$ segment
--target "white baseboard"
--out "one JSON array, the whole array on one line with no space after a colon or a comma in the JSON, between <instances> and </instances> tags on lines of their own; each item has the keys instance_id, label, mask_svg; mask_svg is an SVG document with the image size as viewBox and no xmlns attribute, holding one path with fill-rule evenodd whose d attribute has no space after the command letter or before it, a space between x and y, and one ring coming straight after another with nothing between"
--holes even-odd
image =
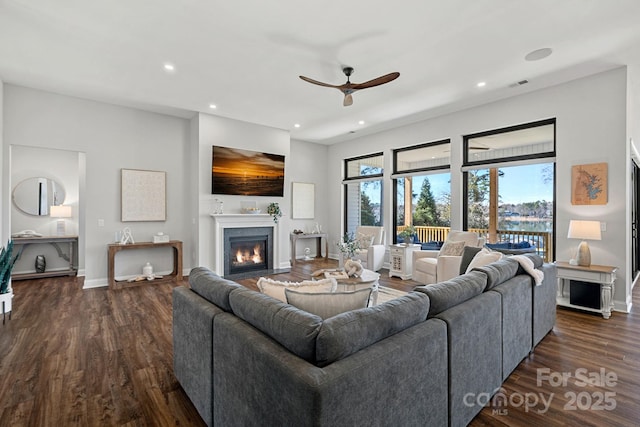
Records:
<instances>
[{"instance_id":1,"label":"white baseboard","mask_svg":"<svg viewBox=\"0 0 640 427\"><path fill-rule=\"evenodd\" d=\"M614 305L613 310L621 312L628 313L631 311L632 303L631 298L627 298L629 299L625 302L619 301L614 300Z\"/></svg>"},{"instance_id":2,"label":"white baseboard","mask_svg":"<svg viewBox=\"0 0 640 427\"><path fill-rule=\"evenodd\" d=\"M87 289L103 287L107 287L108 283L107 278L101 278L99 279L85 280L84 282L83 289Z\"/></svg>"}]
</instances>

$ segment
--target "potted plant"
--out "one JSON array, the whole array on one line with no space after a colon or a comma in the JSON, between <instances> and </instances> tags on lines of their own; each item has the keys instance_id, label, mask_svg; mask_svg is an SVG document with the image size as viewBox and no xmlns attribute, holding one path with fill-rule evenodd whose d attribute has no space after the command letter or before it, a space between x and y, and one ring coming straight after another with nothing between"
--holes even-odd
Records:
<instances>
[{"instance_id":1,"label":"potted plant","mask_svg":"<svg viewBox=\"0 0 640 427\"><path fill-rule=\"evenodd\" d=\"M267 213L273 217L273 221L277 224L280 217L282 217L282 213L280 209L279 205L277 202L273 202L268 205L267 209Z\"/></svg>"},{"instance_id":2,"label":"potted plant","mask_svg":"<svg viewBox=\"0 0 640 427\"><path fill-rule=\"evenodd\" d=\"M415 234L416 234L416 230L414 226L412 225L407 225L398 235L398 237L402 238L404 244L408 244L413 243Z\"/></svg>"},{"instance_id":3,"label":"potted plant","mask_svg":"<svg viewBox=\"0 0 640 427\"><path fill-rule=\"evenodd\" d=\"M11 271L18 257L12 258L13 245L13 241L9 240L6 248L3 246L0 250L0 304L3 314L12 311L12 303L13 293L10 285Z\"/></svg>"}]
</instances>

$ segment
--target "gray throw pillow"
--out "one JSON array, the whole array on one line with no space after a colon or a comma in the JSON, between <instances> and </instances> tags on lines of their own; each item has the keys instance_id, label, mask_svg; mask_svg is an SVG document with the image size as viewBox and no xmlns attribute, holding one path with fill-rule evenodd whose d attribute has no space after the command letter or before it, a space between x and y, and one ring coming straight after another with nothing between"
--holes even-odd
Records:
<instances>
[{"instance_id":1,"label":"gray throw pillow","mask_svg":"<svg viewBox=\"0 0 640 427\"><path fill-rule=\"evenodd\" d=\"M320 316L323 320L344 312L367 307L372 288L367 288L351 292L347 292L311 293L301 292L286 288L285 293L288 303L302 310Z\"/></svg>"},{"instance_id":2,"label":"gray throw pillow","mask_svg":"<svg viewBox=\"0 0 640 427\"><path fill-rule=\"evenodd\" d=\"M459 274L461 275L465 274L469 264L475 256L483 247L465 246L463 250L460 267Z\"/></svg>"}]
</instances>

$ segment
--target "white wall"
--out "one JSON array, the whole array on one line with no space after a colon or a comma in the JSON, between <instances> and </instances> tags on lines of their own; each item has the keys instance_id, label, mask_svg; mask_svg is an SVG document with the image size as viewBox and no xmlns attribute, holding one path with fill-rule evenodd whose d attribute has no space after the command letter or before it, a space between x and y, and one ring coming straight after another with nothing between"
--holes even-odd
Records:
<instances>
[{"instance_id":1,"label":"white wall","mask_svg":"<svg viewBox=\"0 0 640 427\"><path fill-rule=\"evenodd\" d=\"M330 207L326 202L329 193L326 170L328 146L296 140L291 140L290 182L315 183L315 219L291 219L291 208L287 211L290 231L296 229L309 232L315 229L316 223L321 227L322 231L327 231ZM296 252L298 258L304 256L304 248L309 247L312 256L317 255L315 240L303 240L298 242ZM324 256L324 242L322 242L322 253Z\"/></svg>"},{"instance_id":2,"label":"white wall","mask_svg":"<svg viewBox=\"0 0 640 427\"><path fill-rule=\"evenodd\" d=\"M286 268L289 264L289 231L291 166L293 162L290 153L290 139L288 131L267 127L245 122L204 114L198 114L198 159L199 181L198 233L199 239L198 265L212 268L214 260L213 230L212 232L213 219L209 216L213 211L214 197L222 200L224 204L224 213L241 213L241 201L255 201L257 206L265 212L269 203L278 202L284 215L280 220L278 228L279 250L278 258L281 264L273 268ZM285 180L284 197L211 195L212 147L213 145L265 152L285 156Z\"/></svg>"},{"instance_id":3,"label":"white wall","mask_svg":"<svg viewBox=\"0 0 640 427\"><path fill-rule=\"evenodd\" d=\"M383 150L385 156L384 223L389 237L392 223L391 188L391 149L450 138L452 142L451 174L452 178L452 228L460 228L462 224L462 185L460 169L462 162L462 135L550 118L556 117L557 164L556 193L557 211L556 215L557 233L556 260L569 260L578 243L566 239L569 219L596 219L607 223L607 229L601 241L590 242L592 261L597 264L619 266L615 297L616 308L626 310L630 286L627 237L629 226L626 220L629 201L628 194L628 167L626 125L626 67L614 70L577 80L568 83L484 105L343 143L329 147L327 171L329 188L336 189L328 194L328 204L341 209L331 209L328 228L335 239L342 233L342 193L339 189L342 176L343 159ZM603 206L572 206L570 200L570 187L571 165L605 162L609 164L609 202Z\"/></svg>"},{"instance_id":4,"label":"white wall","mask_svg":"<svg viewBox=\"0 0 640 427\"><path fill-rule=\"evenodd\" d=\"M5 153L8 146L26 146L67 150L86 153L86 181L79 184L81 188L86 185L85 234L86 242L85 287L106 285L107 269L107 244L114 242L115 231L130 226L136 241L149 241L156 232L163 231L173 239L183 240L185 254L191 253L188 224L188 177L191 172L188 168L189 120L50 93L12 85L4 85L4 141ZM167 171L167 220L163 222L135 222L121 223L120 218L120 168ZM117 257L116 276L140 275L142 266L146 261L152 261L156 272L170 271L172 266L170 248L159 248L146 251L123 251ZM9 179L6 158L3 164L3 179ZM10 200L5 192L2 196L3 209ZM189 257L184 257L186 270L190 267ZM98 219L104 220L104 227L98 225Z\"/></svg>"}]
</instances>

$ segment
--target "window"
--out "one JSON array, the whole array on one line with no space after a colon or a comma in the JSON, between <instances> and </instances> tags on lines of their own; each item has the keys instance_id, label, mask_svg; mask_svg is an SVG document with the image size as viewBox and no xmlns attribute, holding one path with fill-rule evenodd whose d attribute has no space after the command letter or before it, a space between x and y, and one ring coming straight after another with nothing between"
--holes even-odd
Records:
<instances>
[{"instance_id":1,"label":"window","mask_svg":"<svg viewBox=\"0 0 640 427\"><path fill-rule=\"evenodd\" d=\"M451 194L449 165L450 161L450 140L445 140L399 149L393 151L394 161L394 173L392 177L394 185L394 228L396 232L394 236L394 243L399 241L397 234L405 228L411 225L416 228L418 239L422 242L443 240L450 226L451 218L451 209L450 198Z\"/></svg>"},{"instance_id":2,"label":"window","mask_svg":"<svg viewBox=\"0 0 640 427\"><path fill-rule=\"evenodd\" d=\"M486 238L489 245L495 244L508 249L525 249L536 252L549 261L553 261L555 198L555 119L538 122L464 137L465 173L465 225L468 230L477 231Z\"/></svg>"},{"instance_id":3,"label":"window","mask_svg":"<svg viewBox=\"0 0 640 427\"><path fill-rule=\"evenodd\" d=\"M354 233L358 225L383 226L383 183L382 179L383 173L383 153L374 154L345 160L345 178L343 182L345 186L345 204L346 208L345 221L345 231Z\"/></svg>"}]
</instances>

